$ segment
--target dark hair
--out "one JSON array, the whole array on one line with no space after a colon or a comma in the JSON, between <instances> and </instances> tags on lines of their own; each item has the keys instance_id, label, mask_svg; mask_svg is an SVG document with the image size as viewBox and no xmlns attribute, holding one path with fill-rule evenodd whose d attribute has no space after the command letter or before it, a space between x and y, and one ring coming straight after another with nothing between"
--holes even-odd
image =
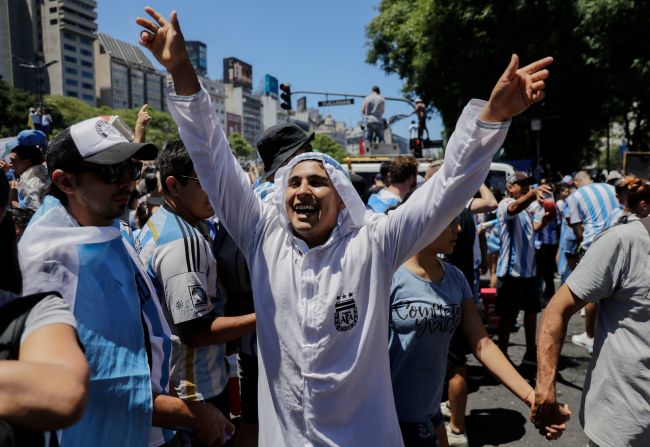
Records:
<instances>
[{"instance_id":1,"label":"dark hair","mask_svg":"<svg viewBox=\"0 0 650 447\"><path fill-rule=\"evenodd\" d=\"M641 201L650 202L650 185L641 179L627 177L620 182L621 186L627 190L626 202L627 208L631 211L635 212Z\"/></svg>"},{"instance_id":2,"label":"dark hair","mask_svg":"<svg viewBox=\"0 0 650 447\"><path fill-rule=\"evenodd\" d=\"M376 85L372 87L372 91L377 92L375 93L380 94L380 88Z\"/></svg>"},{"instance_id":3,"label":"dark hair","mask_svg":"<svg viewBox=\"0 0 650 447\"><path fill-rule=\"evenodd\" d=\"M417 176L419 166L417 160L413 156L405 155L400 155L395 157L391 164L389 171L391 184L396 183L403 183L413 176Z\"/></svg>"},{"instance_id":4,"label":"dark hair","mask_svg":"<svg viewBox=\"0 0 650 447\"><path fill-rule=\"evenodd\" d=\"M146 202L142 202L137 206L135 211L135 215L138 220L139 228L141 228L144 226L151 216L151 210Z\"/></svg>"},{"instance_id":5,"label":"dark hair","mask_svg":"<svg viewBox=\"0 0 650 447\"><path fill-rule=\"evenodd\" d=\"M162 185L163 193L169 194L166 184L167 177L174 176L180 183L185 184L185 180L181 176L191 176L194 169L192 161L186 148L181 140L174 140L167 143L160 152L157 159L157 165L160 172L160 178Z\"/></svg>"},{"instance_id":6,"label":"dark hair","mask_svg":"<svg viewBox=\"0 0 650 447\"><path fill-rule=\"evenodd\" d=\"M9 213L12 217L16 226L17 227L23 230L26 228L35 212L35 211L31 209L14 207L13 206L9 208Z\"/></svg>"},{"instance_id":7,"label":"dark hair","mask_svg":"<svg viewBox=\"0 0 650 447\"><path fill-rule=\"evenodd\" d=\"M154 173L149 173L144 176L144 181L146 193L150 193L157 189L158 184L158 180L156 174Z\"/></svg>"},{"instance_id":8,"label":"dark hair","mask_svg":"<svg viewBox=\"0 0 650 447\"><path fill-rule=\"evenodd\" d=\"M384 184L388 184L389 180L388 176L392 162L390 161L385 161L381 163L380 168L380 173L383 177Z\"/></svg>"},{"instance_id":9,"label":"dark hair","mask_svg":"<svg viewBox=\"0 0 650 447\"><path fill-rule=\"evenodd\" d=\"M23 160L29 160L32 165L38 165L43 163L44 159L43 154L38 147L28 146L18 146L10 151L15 153Z\"/></svg>"},{"instance_id":10,"label":"dark hair","mask_svg":"<svg viewBox=\"0 0 650 447\"><path fill-rule=\"evenodd\" d=\"M18 294L22 293L22 276L17 252L16 233L14 222L10 214L4 214L0 224L0 247L2 247L2 256L0 256L0 289L12 292ZM5 209L9 202L9 185L4 172L0 171L0 208Z\"/></svg>"}]
</instances>

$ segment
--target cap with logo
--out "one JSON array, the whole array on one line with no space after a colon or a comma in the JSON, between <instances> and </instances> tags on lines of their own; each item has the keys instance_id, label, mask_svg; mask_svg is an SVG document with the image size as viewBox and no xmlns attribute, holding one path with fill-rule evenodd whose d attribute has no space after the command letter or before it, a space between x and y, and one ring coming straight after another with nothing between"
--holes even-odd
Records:
<instances>
[{"instance_id":1,"label":"cap with logo","mask_svg":"<svg viewBox=\"0 0 650 447\"><path fill-rule=\"evenodd\" d=\"M47 137L45 133L39 130L35 130L27 129L19 132L15 139L7 144L7 149L13 150L17 147L21 146L26 147L37 147L43 149L47 148L48 144L47 141Z\"/></svg>"},{"instance_id":2,"label":"cap with logo","mask_svg":"<svg viewBox=\"0 0 650 447\"><path fill-rule=\"evenodd\" d=\"M56 169L71 169L78 163L83 161L100 165L112 165L121 163L131 158L139 160L152 160L156 158L158 152L155 145L148 143L135 143L130 141L114 126L103 117L97 117L82 121L67 128L53 139L46 154L46 161L50 174Z\"/></svg>"},{"instance_id":3,"label":"cap with logo","mask_svg":"<svg viewBox=\"0 0 650 447\"><path fill-rule=\"evenodd\" d=\"M516 171L508 175L506 179L507 184L516 184L514 183L523 184L531 184L533 180L529 175L521 171Z\"/></svg>"}]
</instances>

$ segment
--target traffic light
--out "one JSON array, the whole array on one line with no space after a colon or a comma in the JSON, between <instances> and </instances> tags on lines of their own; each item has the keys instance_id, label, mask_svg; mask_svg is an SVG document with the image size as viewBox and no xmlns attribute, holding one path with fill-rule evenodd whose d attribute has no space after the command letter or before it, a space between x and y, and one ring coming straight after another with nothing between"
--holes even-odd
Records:
<instances>
[{"instance_id":1,"label":"traffic light","mask_svg":"<svg viewBox=\"0 0 650 447\"><path fill-rule=\"evenodd\" d=\"M280 96L283 102L281 103L281 107L286 110L290 110L292 109L291 98L291 89L289 84L281 84L280 89L282 92Z\"/></svg>"}]
</instances>

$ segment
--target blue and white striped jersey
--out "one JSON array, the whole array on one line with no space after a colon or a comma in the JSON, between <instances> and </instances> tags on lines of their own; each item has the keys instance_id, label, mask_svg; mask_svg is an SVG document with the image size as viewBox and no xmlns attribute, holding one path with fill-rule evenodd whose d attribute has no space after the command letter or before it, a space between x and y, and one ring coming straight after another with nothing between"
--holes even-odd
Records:
<instances>
[{"instance_id":1,"label":"blue and white striped jersey","mask_svg":"<svg viewBox=\"0 0 650 447\"><path fill-rule=\"evenodd\" d=\"M534 217L529 208L511 217L507 211L508 205L515 200L507 197L501 201L497 209L497 216L500 235L501 249L497 265L497 277L509 276L527 278L536 276L536 272L534 226L533 228Z\"/></svg>"},{"instance_id":2,"label":"blue and white striped jersey","mask_svg":"<svg viewBox=\"0 0 650 447\"><path fill-rule=\"evenodd\" d=\"M193 330L217 317L223 306L217 285L216 261L209 242L200 232L175 213L168 205L163 205L149 220L140 233L136 242L136 247L160 298L165 316L172 330L172 352L170 382L180 398L191 400L206 400L220 394L225 388L228 378L224 344L195 348L189 347L182 343L179 335Z\"/></svg>"},{"instance_id":3,"label":"blue and white striped jersey","mask_svg":"<svg viewBox=\"0 0 650 447\"><path fill-rule=\"evenodd\" d=\"M582 223L583 227L582 247L587 250L597 235L606 228L606 224L609 214L619 206L614 187L604 183L592 183L581 187L569 196L573 199L567 202L570 208L570 224Z\"/></svg>"}]
</instances>

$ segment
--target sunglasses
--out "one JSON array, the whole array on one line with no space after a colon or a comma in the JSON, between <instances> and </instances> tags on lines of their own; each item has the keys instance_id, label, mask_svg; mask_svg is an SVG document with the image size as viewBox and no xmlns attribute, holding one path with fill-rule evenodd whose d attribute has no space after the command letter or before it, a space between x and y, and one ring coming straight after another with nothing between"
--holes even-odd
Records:
<instances>
[{"instance_id":1,"label":"sunglasses","mask_svg":"<svg viewBox=\"0 0 650 447\"><path fill-rule=\"evenodd\" d=\"M142 162L131 160L126 160L128 161L113 165L99 165L85 162L81 162L76 169L77 172L92 172L107 184L117 184L122 178L125 172L130 180L137 180L140 178L142 170Z\"/></svg>"}]
</instances>

